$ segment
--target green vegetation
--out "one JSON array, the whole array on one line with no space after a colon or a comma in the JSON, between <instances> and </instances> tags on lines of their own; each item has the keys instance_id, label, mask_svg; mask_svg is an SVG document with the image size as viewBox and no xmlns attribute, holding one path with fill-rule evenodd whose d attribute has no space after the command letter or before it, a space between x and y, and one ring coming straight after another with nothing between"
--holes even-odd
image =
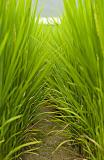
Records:
<instances>
[{"instance_id":1,"label":"green vegetation","mask_svg":"<svg viewBox=\"0 0 104 160\"><path fill-rule=\"evenodd\" d=\"M45 82L45 78L48 72L49 66L47 63L47 52L45 52L45 48L44 44L47 38L47 35L43 33L42 29L42 25L38 25L38 20L39 19L35 20L36 8L36 4L34 10L31 4L31 0L27 0L25 4L23 0L14 1L16 0L1 0L0 3L0 160L8 160L15 159L23 154L23 148L25 148L25 151L31 152L34 150L27 146L31 146L40 143L40 141L34 140L31 135L36 131L32 131L31 126L38 121L39 107L40 102L42 103L44 96Z\"/></svg>"},{"instance_id":2,"label":"green vegetation","mask_svg":"<svg viewBox=\"0 0 104 160\"><path fill-rule=\"evenodd\" d=\"M64 11L61 25L54 24L54 26L39 24L39 17L36 18L37 1L33 9L31 0L1 0L0 3L0 160L4 160L21 159L21 156L25 153L31 153L35 152L37 145L41 142L36 134L37 129L33 128L40 119L43 114L40 108L48 101L51 106L55 105L56 116L53 117L56 123L61 123L65 128L64 132L73 147L77 147L83 156L90 160L104 160L104 83L103 85L104 77L104 12L104 0L64 0Z\"/></svg>"},{"instance_id":3,"label":"green vegetation","mask_svg":"<svg viewBox=\"0 0 104 160\"><path fill-rule=\"evenodd\" d=\"M62 23L58 30L56 30L54 37L55 37L52 44L52 50L54 57L54 62L51 76L49 80L49 86L51 83L51 100L56 103L56 106L60 113L59 115L56 115L56 121L61 121L59 122L67 125L67 129L65 130L65 134L68 134L71 141L72 145L78 146L81 153L85 155L87 159L96 160L104 160L104 52L103 44L104 36L104 0L97 0L93 1L87 0L71 0L69 1L64 1L65 9L63 18Z\"/></svg>"}]
</instances>

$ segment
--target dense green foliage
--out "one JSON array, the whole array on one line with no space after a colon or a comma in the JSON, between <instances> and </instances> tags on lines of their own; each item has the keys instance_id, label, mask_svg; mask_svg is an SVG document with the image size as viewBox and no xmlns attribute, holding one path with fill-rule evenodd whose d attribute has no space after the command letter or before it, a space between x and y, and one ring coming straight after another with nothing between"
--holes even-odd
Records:
<instances>
[{"instance_id":1,"label":"dense green foliage","mask_svg":"<svg viewBox=\"0 0 104 160\"><path fill-rule=\"evenodd\" d=\"M19 152L25 148L25 152L29 150L28 152L32 152L30 146L36 144L40 142L35 139L34 141L31 136L35 132L30 128L38 119L39 107L39 103L43 101L44 95L45 82L44 80L50 65L47 64L47 52L45 52L45 48L44 44L47 38L47 35L43 33L42 29L42 25L38 25L38 20L39 19L35 20L36 16L35 17L36 11L36 4L34 10L30 0L25 1L23 0L0 0L0 160L10 160L15 158L19 156L24 153Z\"/></svg>"},{"instance_id":2,"label":"dense green foliage","mask_svg":"<svg viewBox=\"0 0 104 160\"><path fill-rule=\"evenodd\" d=\"M55 23L54 26L39 24L39 17L36 18L37 1L34 8L33 8L31 0L0 0L0 160L5 160L20 159L24 153L31 153L35 151L35 145L41 142L31 135L35 135L34 123L38 122L43 113L41 115L40 107L45 100L50 102L51 106L55 106L58 114L54 118L57 123L62 123L65 127L64 132L67 136L73 146L77 146L83 156L90 160L104 160L104 86L103 81L104 83L104 0L64 0L64 13L60 25Z\"/></svg>"},{"instance_id":3,"label":"dense green foliage","mask_svg":"<svg viewBox=\"0 0 104 160\"><path fill-rule=\"evenodd\" d=\"M67 125L67 129L65 130L65 134L68 134L73 146L74 145L78 145L79 149L88 159L95 160L104 160L104 0L93 0L95 1L87 0L69 0L71 1L65 0L64 3L65 9L61 25L54 34L54 38L52 44L52 51L54 58L52 69L52 73L49 82L49 86L51 83L51 100L55 102L58 110L60 110L60 115L56 115L56 120L59 121L65 125Z\"/></svg>"}]
</instances>

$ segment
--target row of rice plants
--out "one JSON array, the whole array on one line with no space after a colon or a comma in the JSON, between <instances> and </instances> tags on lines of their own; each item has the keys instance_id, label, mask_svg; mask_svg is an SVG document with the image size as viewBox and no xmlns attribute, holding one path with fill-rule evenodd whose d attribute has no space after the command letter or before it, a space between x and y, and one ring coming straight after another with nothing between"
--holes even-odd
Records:
<instances>
[{"instance_id":1,"label":"row of rice plants","mask_svg":"<svg viewBox=\"0 0 104 160\"><path fill-rule=\"evenodd\" d=\"M104 160L104 117L103 115L104 111L103 107L104 103L104 88L103 84L104 76L103 72L104 70L104 49L103 45L104 37L103 39L104 17L104 0L64 0L64 14L62 18L62 23L53 27L47 26L48 27L39 24L39 18L36 18L36 11L37 1L34 9L33 9L31 0L1 0L0 3L0 160L8 160L20 158L25 152L34 152L35 148L31 148L32 145L40 143L40 141L32 138L34 131L31 126L38 121L39 115L41 116L39 108L40 105L43 101L45 96L50 99L51 102L56 105L56 109L59 111L55 118L56 121L61 123L66 126L65 128L65 132L68 136L72 145L77 146L82 154L88 159L95 160ZM48 80L48 92L46 92L47 84ZM52 36L48 36L50 31ZM51 72L49 71L51 66Z\"/></svg>"},{"instance_id":2,"label":"row of rice plants","mask_svg":"<svg viewBox=\"0 0 104 160\"><path fill-rule=\"evenodd\" d=\"M0 160L8 160L20 158L24 152L29 153L34 152L34 149L30 147L41 142L35 139L32 139L32 135L34 134L34 130L31 129L31 127L34 123L38 121L38 116L40 113L39 108L39 104L44 100L45 90L44 92L45 86L45 78L47 74L50 67L48 64L48 56L46 50L46 46L47 34L44 34L42 25L38 23L39 18L36 18L36 12L37 0L34 8L32 5L32 0L0 0Z\"/></svg>"},{"instance_id":3,"label":"row of rice plants","mask_svg":"<svg viewBox=\"0 0 104 160\"><path fill-rule=\"evenodd\" d=\"M62 22L60 26L56 27L55 31L53 33L53 37L49 45L52 55L52 72L50 77L48 80L49 87L51 92L50 101L55 103L56 107L60 112L56 117L55 121L62 123L67 126L64 133L68 135L72 145L76 146L77 145L80 151L87 159L96 160L104 160L104 0L68 0L64 0L64 14L62 18Z\"/></svg>"}]
</instances>

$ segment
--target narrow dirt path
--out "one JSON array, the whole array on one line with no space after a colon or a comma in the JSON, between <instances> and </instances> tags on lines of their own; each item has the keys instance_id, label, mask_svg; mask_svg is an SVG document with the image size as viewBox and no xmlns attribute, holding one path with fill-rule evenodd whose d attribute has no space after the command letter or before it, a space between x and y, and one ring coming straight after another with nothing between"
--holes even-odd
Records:
<instances>
[{"instance_id":1,"label":"narrow dirt path","mask_svg":"<svg viewBox=\"0 0 104 160\"><path fill-rule=\"evenodd\" d=\"M41 130L42 133L41 137L43 142L40 146L39 150L38 150L36 155L30 155L32 154L28 155L30 154L24 156L23 160L86 160L83 158L78 154L74 151L73 150L70 146L70 144L65 144L63 145L57 150L56 150L57 146L59 146L60 142L61 144L62 142L67 140L68 139L60 134L56 134L58 133L53 132L53 130L58 130L63 129L58 126L55 126L54 122L51 122L49 115L48 118L41 121L37 126L39 130ZM55 152L54 152L55 150L57 151Z\"/></svg>"}]
</instances>

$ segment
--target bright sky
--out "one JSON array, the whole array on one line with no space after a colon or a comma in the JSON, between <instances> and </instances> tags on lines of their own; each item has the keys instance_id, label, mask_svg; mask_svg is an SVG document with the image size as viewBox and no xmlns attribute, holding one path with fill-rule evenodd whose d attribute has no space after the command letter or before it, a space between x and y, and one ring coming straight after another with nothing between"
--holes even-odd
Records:
<instances>
[{"instance_id":1,"label":"bright sky","mask_svg":"<svg viewBox=\"0 0 104 160\"><path fill-rule=\"evenodd\" d=\"M44 8L41 14L42 17L48 17L46 16L50 17L53 16L54 17L61 16L63 11L63 0L38 0L38 11L40 11L42 7L43 8ZM32 1L35 2L35 0Z\"/></svg>"}]
</instances>

